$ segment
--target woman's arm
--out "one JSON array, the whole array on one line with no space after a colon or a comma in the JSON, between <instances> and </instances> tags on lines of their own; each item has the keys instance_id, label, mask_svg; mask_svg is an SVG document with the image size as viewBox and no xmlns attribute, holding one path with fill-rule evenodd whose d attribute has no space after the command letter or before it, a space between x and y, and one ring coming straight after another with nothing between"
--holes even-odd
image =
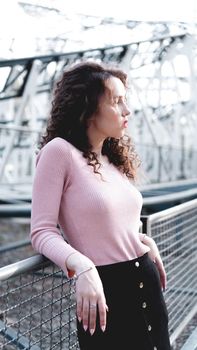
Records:
<instances>
[{"instance_id":1,"label":"woman's arm","mask_svg":"<svg viewBox=\"0 0 197 350\"><path fill-rule=\"evenodd\" d=\"M83 327L85 331L89 328L91 335L94 333L96 325L96 320L97 308L99 315L101 331L105 331L106 325L106 311L108 311L108 307L107 307L104 293L102 283L96 268L91 260L82 254L78 252L69 255L66 261L66 265L67 269L74 271L76 276L76 288L77 310L77 315L79 322L83 321Z\"/></svg>"},{"instance_id":2,"label":"woman's arm","mask_svg":"<svg viewBox=\"0 0 197 350\"><path fill-rule=\"evenodd\" d=\"M78 276L76 280L76 289L77 311L78 319L83 321L83 326L86 331L88 327L92 335L95 329L97 308L99 313L101 329L104 331L106 326L106 303L102 284L98 273L93 263L90 259L79 252L66 242L62 236L57 226L62 195L63 192L67 190L67 182L69 185L71 168L71 159L69 150L63 141L57 139L47 144L45 148L42 150L38 161L33 185L32 200L31 225L31 234L32 246L39 252L47 257L57 265L71 278L74 274ZM92 304L97 307L91 307Z\"/></svg>"},{"instance_id":3,"label":"woman's arm","mask_svg":"<svg viewBox=\"0 0 197 350\"><path fill-rule=\"evenodd\" d=\"M65 261L68 255L76 250L64 240L58 227L59 210L60 208L62 193L66 188L70 172L70 154L68 145L63 144L61 140L57 139L47 144L41 151L38 157L33 184L32 193L31 224L31 240L33 248L39 253L44 255L57 265L68 275L68 271L66 270Z\"/></svg>"},{"instance_id":4,"label":"woman's arm","mask_svg":"<svg viewBox=\"0 0 197 350\"><path fill-rule=\"evenodd\" d=\"M158 269L160 276L161 286L165 292L167 280L166 275L165 269L163 263L157 246L155 241L150 237L145 234L143 234L141 241L150 248L150 252L149 250L148 254L151 259L156 265Z\"/></svg>"}]
</instances>

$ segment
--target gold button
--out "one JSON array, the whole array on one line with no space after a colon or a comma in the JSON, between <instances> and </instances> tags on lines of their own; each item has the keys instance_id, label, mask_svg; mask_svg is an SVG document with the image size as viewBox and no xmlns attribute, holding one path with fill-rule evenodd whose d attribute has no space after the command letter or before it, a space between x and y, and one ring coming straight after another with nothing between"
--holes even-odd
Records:
<instances>
[{"instance_id":1,"label":"gold button","mask_svg":"<svg viewBox=\"0 0 197 350\"><path fill-rule=\"evenodd\" d=\"M151 325L148 325L148 331L151 331L152 329Z\"/></svg>"},{"instance_id":2,"label":"gold button","mask_svg":"<svg viewBox=\"0 0 197 350\"><path fill-rule=\"evenodd\" d=\"M137 262L139 261L135 262L135 266L138 267L139 267L139 262Z\"/></svg>"},{"instance_id":3,"label":"gold button","mask_svg":"<svg viewBox=\"0 0 197 350\"><path fill-rule=\"evenodd\" d=\"M146 308L147 306L146 302L144 302L143 301L142 308Z\"/></svg>"},{"instance_id":4,"label":"gold button","mask_svg":"<svg viewBox=\"0 0 197 350\"><path fill-rule=\"evenodd\" d=\"M143 282L140 282L139 284L139 288L143 288L144 284L143 286Z\"/></svg>"}]
</instances>

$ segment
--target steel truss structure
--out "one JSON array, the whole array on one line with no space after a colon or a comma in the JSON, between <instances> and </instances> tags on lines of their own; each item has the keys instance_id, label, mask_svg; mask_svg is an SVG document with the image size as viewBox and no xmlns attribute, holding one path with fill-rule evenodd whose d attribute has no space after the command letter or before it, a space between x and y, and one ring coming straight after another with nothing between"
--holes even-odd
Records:
<instances>
[{"instance_id":1,"label":"steel truss structure","mask_svg":"<svg viewBox=\"0 0 197 350\"><path fill-rule=\"evenodd\" d=\"M156 183L174 180L187 179L195 177L197 173L197 149L196 128L197 124L196 79L196 38L189 34L184 33L173 36L164 36L128 44L81 51L9 60L0 60L0 183L2 188L13 188L16 198L31 196L31 185L34 172L37 143L47 121L54 84L64 69L74 63L86 60L93 60L107 62L121 67L128 72L129 82L128 102L132 111L133 117L129 125L129 133L134 140L137 149L142 161L143 168L142 183Z\"/></svg>"}]
</instances>

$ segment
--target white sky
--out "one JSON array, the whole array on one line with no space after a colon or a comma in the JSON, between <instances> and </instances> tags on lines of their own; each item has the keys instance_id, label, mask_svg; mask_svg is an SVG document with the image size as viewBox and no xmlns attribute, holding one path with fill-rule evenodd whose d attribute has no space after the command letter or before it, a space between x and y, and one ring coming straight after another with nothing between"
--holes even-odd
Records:
<instances>
[{"instance_id":1,"label":"white sky","mask_svg":"<svg viewBox=\"0 0 197 350\"><path fill-rule=\"evenodd\" d=\"M115 17L118 19L123 19L141 21L163 21L184 22L197 23L197 0L119 0L121 1L113 0L32 0L24 0L24 2L36 3L40 5L47 6L47 3L50 3L52 7L56 5L63 10L63 12L68 14L75 13L83 13L98 16ZM45 30L41 22L41 29L38 25L38 21L33 16L30 21L24 14L22 9L18 5L19 0L5 0L0 2L0 38L14 36L26 36L31 37L38 36L43 37ZM51 23L51 29L53 27L56 23ZM47 27L48 35L50 29ZM64 25L64 31L66 28Z\"/></svg>"},{"instance_id":2,"label":"white sky","mask_svg":"<svg viewBox=\"0 0 197 350\"><path fill-rule=\"evenodd\" d=\"M181 21L192 22L195 20L197 23L197 0L129 0L119 0L121 1L113 0L97 0L97 2L93 0L74 0L68 1L60 0L59 3L63 2L67 8L71 8L79 11L97 15L113 16L121 18L125 18L130 20L149 21Z\"/></svg>"},{"instance_id":3,"label":"white sky","mask_svg":"<svg viewBox=\"0 0 197 350\"><path fill-rule=\"evenodd\" d=\"M65 11L72 11L82 13L90 14L98 16L98 15L122 18L130 20L149 21L176 21L197 22L197 0L119 0L121 1L113 0L49 0L52 6L58 4ZM16 6L17 0L6 0L0 2L0 19L5 21L5 13L10 13L11 17L15 15ZM24 0L24 2L36 3L44 6L49 1L43 0ZM15 16L16 24L18 19ZM10 27L12 24L10 21Z\"/></svg>"}]
</instances>

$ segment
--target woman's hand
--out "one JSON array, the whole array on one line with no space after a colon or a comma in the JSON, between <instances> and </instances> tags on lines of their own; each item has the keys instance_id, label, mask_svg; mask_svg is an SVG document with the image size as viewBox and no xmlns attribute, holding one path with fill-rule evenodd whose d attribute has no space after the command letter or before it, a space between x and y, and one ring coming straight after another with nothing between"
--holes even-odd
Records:
<instances>
[{"instance_id":1,"label":"woman's hand","mask_svg":"<svg viewBox=\"0 0 197 350\"><path fill-rule=\"evenodd\" d=\"M157 246L154 240L150 237L146 235L144 235L143 243L149 247L150 248L150 252L149 250L148 254L151 259L156 265L158 269L160 276L161 285L163 290L165 291L166 287L167 279L165 270L160 254Z\"/></svg>"},{"instance_id":2,"label":"woman's hand","mask_svg":"<svg viewBox=\"0 0 197 350\"><path fill-rule=\"evenodd\" d=\"M88 328L92 336L95 330L96 324L97 311L99 314L100 326L103 332L106 327L106 322L108 307L107 307L104 293L102 283L97 270L91 260L77 252L69 256L66 263L67 267L75 272L77 277L76 282L76 290L77 312L78 321L83 323L83 327L86 332Z\"/></svg>"},{"instance_id":3,"label":"woman's hand","mask_svg":"<svg viewBox=\"0 0 197 350\"><path fill-rule=\"evenodd\" d=\"M106 327L106 315L107 307L105 298L102 284L98 273L95 267L94 268L80 275L76 282L77 309L77 315L79 322L81 319L83 323L83 327L85 331L89 328L91 335L94 333L96 325L96 316L98 310L101 330L104 331Z\"/></svg>"}]
</instances>

